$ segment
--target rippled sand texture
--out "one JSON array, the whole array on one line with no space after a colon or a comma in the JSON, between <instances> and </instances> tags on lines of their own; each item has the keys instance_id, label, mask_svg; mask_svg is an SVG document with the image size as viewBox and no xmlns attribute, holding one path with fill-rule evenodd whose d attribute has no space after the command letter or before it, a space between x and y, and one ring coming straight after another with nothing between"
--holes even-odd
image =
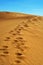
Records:
<instances>
[{"instance_id":1,"label":"rippled sand texture","mask_svg":"<svg viewBox=\"0 0 43 65\"><path fill-rule=\"evenodd\" d=\"M17 13L6 12L2 12L2 14L0 11L0 65L43 65L43 17L39 16L30 15Z\"/></svg>"}]
</instances>

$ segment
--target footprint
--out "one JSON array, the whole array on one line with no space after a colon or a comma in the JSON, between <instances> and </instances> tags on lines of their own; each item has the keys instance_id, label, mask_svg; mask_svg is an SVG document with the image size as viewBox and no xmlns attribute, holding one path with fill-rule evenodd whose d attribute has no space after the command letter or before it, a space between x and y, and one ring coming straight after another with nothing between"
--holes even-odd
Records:
<instances>
[{"instance_id":1,"label":"footprint","mask_svg":"<svg viewBox=\"0 0 43 65\"><path fill-rule=\"evenodd\" d=\"M16 56L21 56L23 54L19 52L18 52L14 54L18 55Z\"/></svg>"},{"instance_id":2,"label":"footprint","mask_svg":"<svg viewBox=\"0 0 43 65\"><path fill-rule=\"evenodd\" d=\"M7 49L8 48L7 44L6 46L3 46L3 48Z\"/></svg>"},{"instance_id":3,"label":"footprint","mask_svg":"<svg viewBox=\"0 0 43 65\"><path fill-rule=\"evenodd\" d=\"M18 64L22 62L19 60L15 60L16 64Z\"/></svg>"},{"instance_id":4,"label":"footprint","mask_svg":"<svg viewBox=\"0 0 43 65\"><path fill-rule=\"evenodd\" d=\"M2 52L5 54L9 54L9 52L7 51Z\"/></svg>"},{"instance_id":5,"label":"footprint","mask_svg":"<svg viewBox=\"0 0 43 65\"><path fill-rule=\"evenodd\" d=\"M9 41L10 39L10 37L6 37L4 41Z\"/></svg>"}]
</instances>

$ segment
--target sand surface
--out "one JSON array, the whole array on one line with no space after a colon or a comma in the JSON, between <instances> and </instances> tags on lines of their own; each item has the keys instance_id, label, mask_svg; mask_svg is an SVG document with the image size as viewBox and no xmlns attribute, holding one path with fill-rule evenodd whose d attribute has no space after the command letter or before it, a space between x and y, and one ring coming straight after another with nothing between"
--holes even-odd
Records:
<instances>
[{"instance_id":1,"label":"sand surface","mask_svg":"<svg viewBox=\"0 0 43 65\"><path fill-rule=\"evenodd\" d=\"M0 65L43 65L43 17L39 16L30 15L17 13L2 12L1 14L0 12Z\"/></svg>"}]
</instances>

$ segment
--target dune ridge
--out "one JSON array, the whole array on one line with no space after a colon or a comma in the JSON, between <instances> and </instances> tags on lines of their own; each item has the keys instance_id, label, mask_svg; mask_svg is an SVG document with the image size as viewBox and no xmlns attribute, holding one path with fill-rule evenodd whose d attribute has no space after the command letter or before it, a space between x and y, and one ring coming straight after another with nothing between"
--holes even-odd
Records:
<instances>
[{"instance_id":1,"label":"dune ridge","mask_svg":"<svg viewBox=\"0 0 43 65\"><path fill-rule=\"evenodd\" d=\"M0 12L0 20L1 20L5 19L4 20L8 19L6 20L10 19L21 18L26 18L37 17L41 18L42 16L31 15L29 14L18 13L14 12L16 13L12 12Z\"/></svg>"}]
</instances>

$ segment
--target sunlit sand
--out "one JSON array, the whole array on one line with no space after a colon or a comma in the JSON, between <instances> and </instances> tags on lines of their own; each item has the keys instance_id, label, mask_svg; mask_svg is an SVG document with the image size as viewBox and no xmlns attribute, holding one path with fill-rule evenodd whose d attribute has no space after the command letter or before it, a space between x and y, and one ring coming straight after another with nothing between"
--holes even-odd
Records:
<instances>
[{"instance_id":1,"label":"sunlit sand","mask_svg":"<svg viewBox=\"0 0 43 65\"><path fill-rule=\"evenodd\" d=\"M26 14L16 13L7 12L3 12L1 13L0 11L0 65L43 65L43 17L41 16L30 15Z\"/></svg>"}]
</instances>

